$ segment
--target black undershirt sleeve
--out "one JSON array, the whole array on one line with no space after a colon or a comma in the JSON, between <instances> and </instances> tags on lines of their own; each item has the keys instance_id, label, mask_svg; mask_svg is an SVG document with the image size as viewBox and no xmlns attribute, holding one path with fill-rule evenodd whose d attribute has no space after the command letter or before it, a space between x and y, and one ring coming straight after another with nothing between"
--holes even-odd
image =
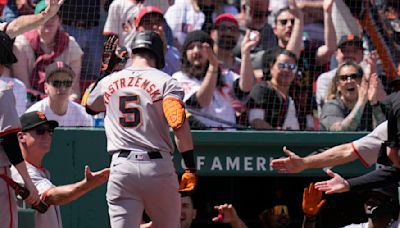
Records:
<instances>
[{"instance_id":1,"label":"black undershirt sleeve","mask_svg":"<svg viewBox=\"0 0 400 228\"><path fill-rule=\"evenodd\" d=\"M11 133L1 137L1 142L5 152L11 163L14 166L24 161L19 145L17 135L17 133Z\"/></svg>"},{"instance_id":2,"label":"black undershirt sleeve","mask_svg":"<svg viewBox=\"0 0 400 228\"><path fill-rule=\"evenodd\" d=\"M384 168L376 170L359 177L351 178L347 180L349 184L352 191L355 190L369 190L375 188L382 187L383 185L387 185L400 180L400 169L396 168L392 166L385 166Z\"/></svg>"}]
</instances>

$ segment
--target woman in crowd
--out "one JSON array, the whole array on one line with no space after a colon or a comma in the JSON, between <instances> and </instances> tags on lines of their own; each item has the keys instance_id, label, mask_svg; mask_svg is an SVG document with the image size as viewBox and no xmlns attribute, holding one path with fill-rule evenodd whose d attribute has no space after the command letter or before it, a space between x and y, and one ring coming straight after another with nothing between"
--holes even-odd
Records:
<instances>
[{"instance_id":1,"label":"woman in crowd","mask_svg":"<svg viewBox=\"0 0 400 228\"><path fill-rule=\"evenodd\" d=\"M284 49L276 49L272 54L272 60L269 65L269 80L264 81L254 86L250 94L250 101L249 105L250 109L249 114L249 121L252 127L259 129L282 129L299 130L299 123L297 117L295 104L293 100L289 95L289 89L295 77L297 70L297 58L293 53Z\"/></svg>"},{"instance_id":2,"label":"woman in crowd","mask_svg":"<svg viewBox=\"0 0 400 228\"><path fill-rule=\"evenodd\" d=\"M320 130L337 131L370 131L386 119L383 111L378 99L380 93L385 93L381 87L381 82L374 70L375 66L375 62L369 59L365 73L360 65L351 60L343 63L338 69L332 81L330 91L328 94L327 101L322 108L320 119Z\"/></svg>"}]
</instances>

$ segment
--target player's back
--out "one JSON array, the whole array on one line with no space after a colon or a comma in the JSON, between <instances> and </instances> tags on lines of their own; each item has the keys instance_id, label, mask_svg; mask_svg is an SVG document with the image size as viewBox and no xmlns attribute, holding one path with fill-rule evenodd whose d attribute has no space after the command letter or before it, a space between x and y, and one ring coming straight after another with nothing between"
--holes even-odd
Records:
<instances>
[{"instance_id":1,"label":"player's back","mask_svg":"<svg viewBox=\"0 0 400 228\"><path fill-rule=\"evenodd\" d=\"M169 133L169 127L163 113L162 102L165 97L170 96L175 97L178 99L183 99L183 91L177 82L168 75L154 68L135 68L131 67L111 75L100 81L104 96L104 102L106 109L105 127L108 140L108 151L114 151L122 149L132 150L133 149L147 151L156 149L165 152L172 152L173 148Z\"/></svg>"}]
</instances>

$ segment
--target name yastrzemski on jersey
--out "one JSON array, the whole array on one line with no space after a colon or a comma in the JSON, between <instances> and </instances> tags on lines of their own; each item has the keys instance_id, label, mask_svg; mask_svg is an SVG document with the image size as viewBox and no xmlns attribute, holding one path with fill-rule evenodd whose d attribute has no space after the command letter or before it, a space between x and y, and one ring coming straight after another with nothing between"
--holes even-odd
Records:
<instances>
[{"instance_id":1,"label":"name yastrzemski on jersey","mask_svg":"<svg viewBox=\"0 0 400 228\"><path fill-rule=\"evenodd\" d=\"M117 78L117 79L109 84L108 88L109 89L105 91L104 96L104 103L107 104L109 103L111 95L115 93L117 91L124 88L131 87L136 87L142 89L147 93L148 93L154 103L155 100L158 100L160 95L161 95L160 90L155 84L148 79L143 78L140 73L134 73L134 75L130 76L125 76Z\"/></svg>"}]
</instances>

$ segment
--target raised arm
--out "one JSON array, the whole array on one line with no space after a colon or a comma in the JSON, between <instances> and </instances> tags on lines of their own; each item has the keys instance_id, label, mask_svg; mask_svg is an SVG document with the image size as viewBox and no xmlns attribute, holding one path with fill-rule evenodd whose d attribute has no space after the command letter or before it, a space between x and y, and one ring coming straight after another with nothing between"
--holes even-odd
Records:
<instances>
[{"instance_id":1,"label":"raised arm","mask_svg":"<svg viewBox=\"0 0 400 228\"><path fill-rule=\"evenodd\" d=\"M295 18L295 21L293 29L290 38L286 47L286 50L288 50L292 52L296 55L297 59L299 59L302 47L302 39L304 27L304 14L300 8L299 9L295 1L296 0L289 0L289 7L291 11Z\"/></svg>"},{"instance_id":2,"label":"raised arm","mask_svg":"<svg viewBox=\"0 0 400 228\"><path fill-rule=\"evenodd\" d=\"M51 18L58 13L59 9L63 3L65 1L63 0L49 0L47 8L45 10L38 14L24 15L17 18L11 22L7 25L6 25L1 28L0 29L5 31L11 38L13 38L23 33L31 30L45 23Z\"/></svg>"},{"instance_id":3,"label":"raised arm","mask_svg":"<svg viewBox=\"0 0 400 228\"><path fill-rule=\"evenodd\" d=\"M319 47L316 56L316 60L318 65L320 65L325 64L329 62L333 53L335 52L336 48L337 39L336 38L336 33L332 18L332 8L335 1L336 0L324 0L323 4L324 18L324 42L325 42L323 46Z\"/></svg>"},{"instance_id":4,"label":"raised arm","mask_svg":"<svg viewBox=\"0 0 400 228\"><path fill-rule=\"evenodd\" d=\"M260 35L258 31L252 31L255 35L255 37L252 41L250 38L250 32L251 31L247 30L243 40L242 42L241 53L242 61L241 59L240 78L239 85L240 89L244 92L250 92L255 82L255 77L253 67L251 61L250 54L250 50L258 44L260 37Z\"/></svg>"},{"instance_id":5,"label":"raised arm","mask_svg":"<svg viewBox=\"0 0 400 228\"><path fill-rule=\"evenodd\" d=\"M61 186L56 187L49 189L44 200L46 204L57 205L62 205L70 202L77 199L88 192L102 184L107 181L110 172L109 168L106 168L97 172L91 172L90 168L87 165L85 168L85 178L81 181L72 184Z\"/></svg>"},{"instance_id":6,"label":"raised arm","mask_svg":"<svg viewBox=\"0 0 400 228\"><path fill-rule=\"evenodd\" d=\"M213 218L212 220L213 222L228 223L233 228L247 228L246 224L241 220L232 204L225 204L221 205L213 206L215 207L213 208L219 212L219 214L218 216Z\"/></svg>"}]
</instances>

